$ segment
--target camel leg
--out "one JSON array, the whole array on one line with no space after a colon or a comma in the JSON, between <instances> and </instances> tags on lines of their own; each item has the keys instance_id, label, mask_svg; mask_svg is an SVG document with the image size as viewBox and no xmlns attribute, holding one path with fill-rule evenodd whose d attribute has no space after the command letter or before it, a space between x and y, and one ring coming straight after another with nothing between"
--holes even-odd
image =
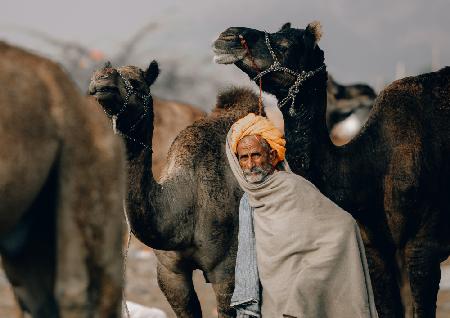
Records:
<instances>
[{"instance_id":1,"label":"camel leg","mask_svg":"<svg viewBox=\"0 0 450 318\"><path fill-rule=\"evenodd\" d=\"M231 281L226 281L218 283L212 283L213 288L216 296L217 307L218 311L218 318L227 318L236 317L236 311L230 307L231 298L234 290L234 280L229 280Z\"/></svg>"},{"instance_id":2,"label":"camel leg","mask_svg":"<svg viewBox=\"0 0 450 318\"><path fill-rule=\"evenodd\" d=\"M423 241L417 239L408 243L405 248L405 255L406 265L409 277L410 287L412 298L412 313L414 318L435 317L436 313L436 304L441 274L440 270L439 247L435 240Z\"/></svg>"},{"instance_id":3,"label":"camel leg","mask_svg":"<svg viewBox=\"0 0 450 318\"><path fill-rule=\"evenodd\" d=\"M56 172L53 168L43 188L15 228L8 236L8 241L2 252L2 261L5 272L12 285L14 293L22 309L26 310L31 313L33 317L58 317L58 311L53 292L54 288L55 262L55 208L56 204L54 192L57 186Z\"/></svg>"},{"instance_id":4,"label":"camel leg","mask_svg":"<svg viewBox=\"0 0 450 318\"><path fill-rule=\"evenodd\" d=\"M54 213L47 210L32 209L27 212L37 216L28 231L26 240L17 252L11 254L6 252L2 253L2 261L5 272L12 286L15 295L20 305L21 309L28 311L34 318L58 317L58 308L53 293L55 265L54 267L55 254L54 237L55 233L54 224Z\"/></svg>"},{"instance_id":5,"label":"camel leg","mask_svg":"<svg viewBox=\"0 0 450 318\"><path fill-rule=\"evenodd\" d=\"M182 261L177 257L175 252L164 252L158 251L157 255L158 257L157 274L158 284L178 318L201 318L202 314L200 304L196 293L194 289L192 278L192 269L187 266L183 266ZM169 258L161 257L161 253L170 254Z\"/></svg>"},{"instance_id":6,"label":"camel leg","mask_svg":"<svg viewBox=\"0 0 450 318\"><path fill-rule=\"evenodd\" d=\"M123 278L122 240L123 236L123 222L124 174L124 163L120 156L123 150L120 144L112 142L112 137L96 136L97 140L90 140L91 136L81 136L75 146L67 146L62 152L60 162L61 169L59 179L57 230L57 270L55 290L61 318L83 317L121 317L122 284ZM100 150L95 146L104 147Z\"/></svg>"},{"instance_id":7,"label":"camel leg","mask_svg":"<svg viewBox=\"0 0 450 318\"><path fill-rule=\"evenodd\" d=\"M19 303L21 309L27 311L35 318L58 318L58 308L55 300L53 296L53 288L52 290L53 277L49 271L54 266L45 258L45 255L37 255L33 252L28 254L12 258L2 256L2 262L6 275L12 286L15 296Z\"/></svg>"},{"instance_id":8,"label":"camel leg","mask_svg":"<svg viewBox=\"0 0 450 318\"><path fill-rule=\"evenodd\" d=\"M404 253L404 250L398 250L397 253L397 262L399 266L400 279L399 286L401 294L401 298L404 310L404 314L405 314L404 318L413 318L413 314L412 310L413 306L413 300L408 270L406 265L406 261Z\"/></svg>"},{"instance_id":9,"label":"camel leg","mask_svg":"<svg viewBox=\"0 0 450 318\"><path fill-rule=\"evenodd\" d=\"M395 256L389 257L384 255L376 248L372 246L365 246L365 250L370 272L376 307L380 318L399 318L403 317L403 307L401 302L400 293L396 277Z\"/></svg>"},{"instance_id":10,"label":"camel leg","mask_svg":"<svg viewBox=\"0 0 450 318\"><path fill-rule=\"evenodd\" d=\"M220 318L225 318L236 317L236 313L234 309L230 307L231 299L234 289L234 271L236 259L235 258L237 247L237 239L231 244L233 244L229 249L235 253L230 253L222 262L216 265L214 269L204 272L206 279L211 283L215 293L217 306L218 316Z\"/></svg>"}]
</instances>

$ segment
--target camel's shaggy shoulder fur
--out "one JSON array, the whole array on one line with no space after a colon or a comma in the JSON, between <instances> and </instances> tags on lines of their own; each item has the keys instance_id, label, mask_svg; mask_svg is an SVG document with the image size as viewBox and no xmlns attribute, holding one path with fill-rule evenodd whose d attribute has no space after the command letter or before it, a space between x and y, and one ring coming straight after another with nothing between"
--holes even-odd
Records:
<instances>
[{"instance_id":1,"label":"camel's shaggy shoulder fur","mask_svg":"<svg viewBox=\"0 0 450 318\"><path fill-rule=\"evenodd\" d=\"M258 112L258 97L250 88L243 88L233 87L218 93L216 106L210 115L195 122L180 133L174 141L168 153L168 168L167 175L171 174L171 168L174 164L179 167L196 165L200 162L207 165L212 164L212 167L218 165L222 166L222 153L216 150L223 148L225 140L224 136L233 122L251 112ZM206 162L204 155L213 156Z\"/></svg>"}]
</instances>

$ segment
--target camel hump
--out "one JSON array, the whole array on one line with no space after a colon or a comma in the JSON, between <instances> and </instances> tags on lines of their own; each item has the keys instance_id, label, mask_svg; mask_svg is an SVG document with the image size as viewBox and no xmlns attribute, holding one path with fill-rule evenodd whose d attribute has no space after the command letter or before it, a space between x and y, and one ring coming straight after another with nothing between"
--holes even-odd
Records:
<instances>
[{"instance_id":1,"label":"camel hump","mask_svg":"<svg viewBox=\"0 0 450 318\"><path fill-rule=\"evenodd\" d=\"M258 106L258 98L257 94L253 92L250 88L246 87L231 87L219 93L217 97L216 109L223 109L225 110L239 108L252 108L256 106L256 110Z\"/></svg>"}]
</instances>

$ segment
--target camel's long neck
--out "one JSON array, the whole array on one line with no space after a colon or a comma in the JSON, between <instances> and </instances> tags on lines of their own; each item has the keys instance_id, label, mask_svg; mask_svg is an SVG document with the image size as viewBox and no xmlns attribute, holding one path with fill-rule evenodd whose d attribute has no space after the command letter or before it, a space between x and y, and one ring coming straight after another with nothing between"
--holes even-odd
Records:
<instances>
[{"instance_id":1,"label":"camel's long neck","mask_svg":"<svg viewBox=\"0 0 450 318\"><path fill-rule=\"evenodd\" d=\"M153 109L151 106L147 113L141 120L139 116L125 112L117 119L117 129L123 134L126 145L128 160L128 185L126 203L126 212L133 233L140 241L149 246L160 249L172 248L171 235L162 230L167 227L167 220L173 219L168 216L172 211L166 208L162 202L163 192L162 186L155 181L152 171L152 146L153 124ZM129 129L134 126L132 130Z\"/></svg>"},{"instance_id":2,"label":"camel's long neck","mask_svg":"<svg viewBox=\"0 0 450 318\"><path fill-rule=\"evenodd\" d=\"M287 142L287 149L286 156L292 171L305 177L318 185L322 180L327 168L334 162L333 156L335 147L330 140L326 123L326 93L327 76L326 72L321 72L310 79L306 81L295 98L295 103L292 108L290 101L281 108L284 117L285 125L285 134ZM284 91L279 93L278 100L286 96Z\"/></svg>"}]
</instances>

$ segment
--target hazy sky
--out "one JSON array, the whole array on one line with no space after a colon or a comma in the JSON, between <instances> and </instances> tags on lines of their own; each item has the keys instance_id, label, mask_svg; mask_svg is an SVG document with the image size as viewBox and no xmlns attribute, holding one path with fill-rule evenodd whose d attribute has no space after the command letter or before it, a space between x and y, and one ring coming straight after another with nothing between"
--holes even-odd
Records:
<instances>
[{"instance_id":1,"label":"hazy sky","mask_svg":"<svg viewBox=\"0 0 450 318\"><path fill-rule=\"evenodd\" d=\"M159 26L142 41L135 57L136 64L143 64L152 59L176 61L182 68L194 63L193 72L203 68L214 73L228 72L232 66L212 65L211 41L222 31L230 26L246 26L275 32L284 22L290 21L293 26L303 28L312 20L321 20L324 33L319 44L324 51L328 70L340 81L345 83L359 81L367 82L374 86L394 80L396 69L400 72L404 69L406 75L414 75L430 68L433 54L435 63L440 66L450 65L450 0L379 0L375 1L363 0L268 1L256 0L245 1L179 0L131 0L127 1L105 0L79 0L75 1L47 0L28 1L18 0L2 0L2 9L0 13L0 38L29 47L37 51L51 56L55 54L55 49L41 41L27 35L24 29L39 30L62 40L79 42L92 48L97 48L109 55L113 55L134 32L152 20Z\"/></svg>"}]
</instances>

